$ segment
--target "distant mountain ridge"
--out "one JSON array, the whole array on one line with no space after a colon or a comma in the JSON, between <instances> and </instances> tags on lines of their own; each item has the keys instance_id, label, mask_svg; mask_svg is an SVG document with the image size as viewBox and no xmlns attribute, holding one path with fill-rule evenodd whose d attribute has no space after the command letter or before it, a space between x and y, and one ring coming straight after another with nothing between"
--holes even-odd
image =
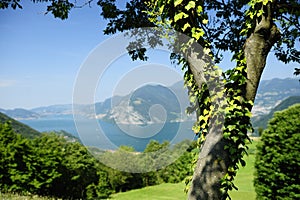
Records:
<instances>
[{"instance_id":1,"label":"distant mountain ridge","mask_svg":"<svg viewBox=\"0 0 300 200\"><path fill-rule=\"evenodd\" d=\"M33 111L20 108L15 108L17 109L10 109L8 110L0 109L0 113L1 112L15 119L25 119L23 118L30 119L37 119L41 117L39 114Z\"/></svg>"},{"instance_id":2,"label":"distant mountain ridge","mask_svg":"<svg viewBox=\"0 0 300 200\"><path fill-rule=\"evenodd\" d=\"M272 109L282 101L287 98L291 96L300 96L300 84L298 79L290 79L292 78L280 79L276 78L274 79L261 81L257 93L252 111L253 116L256 116L268 114Z\"/></svg>"},{"instance_id":3,"label":"distant mountain ridge","mask_svg":"<svg viewBox=\"0 0 300 200\"><path fill-rule=\"evenodd\" d=\"M268 114L256 117L252 119L252 123L253 127L257 132L258 128L263 128L264 130L267 126L268 122L273 116L276 111L281 111L288 108L289 107L295 104L296 104L300 103L300 96L291 96L284 100L280 103L268 113ZM297 120L299 119L294 119Z\"/></svg>"},{"instance_id":4,"label":"distant mountain ridge","mask_svg":"<svg viewBox=\"0 0 300 200\"><path fill-rule=\"evenodd\" d=\"M143 125L153 123L160 123L165 121L169 122L173 122L182 120L185 107L181 110L181 101L172 90L166 87L159 85L146 85L140 88L139 88L130 94L121 99L110 108L107 112L97 116L97 118L107 121L115 122L123 124L138 124ZM186 105L188 101L187 95L184 104ZM187 117L184 118L187 119Z\"/></svg>"},{"instance_id":5,"label":"distant mountain ridge","mask_svg":"<svg viewBox=\"0 0 300 200\"><path fill-rule=\"evenodd\" d=\"M186 89L183 88L183 81L176 83L168 88L161 85L146 85L125 96L115 96L102 102L98 102L93 105L76 105L75 114L85 119L88 118L97 118L106 121L112 122L116 121L127 124L129 123L138 124L156 123L165 119L170 122L173 122L183 120L191 120L191 117L181 115L189 104L187 93ZM300 96L300 85L298 79L286 78L288 79L280 79L264 80L260 83L252 112L253 116L256 117L268 114L276 106L285 99L291 96ZM73 112L71 104L66 104L64 105L55 105L35 108L30 110L20 109L8 110L0 109L0 111L16 119L22 120L39 119L47 119L51 118L60 119L73 119ZM182 110L178 109L178 101L183 105L179 106Z\"/></svg>"}]
</instances>

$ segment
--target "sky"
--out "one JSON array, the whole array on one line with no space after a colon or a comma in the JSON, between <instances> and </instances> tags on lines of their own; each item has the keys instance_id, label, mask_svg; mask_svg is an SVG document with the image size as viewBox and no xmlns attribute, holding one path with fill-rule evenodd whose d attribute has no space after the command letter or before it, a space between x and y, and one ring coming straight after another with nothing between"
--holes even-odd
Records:
<instances>
[{"instance_id":1,"label":"sky","mask_svg":"<svg viewBox=\"0 0 300 200\"><path fill-rule=\"evenodd\" d=\"M23 9L11 10L13 9L0 10L0 108L6 109L21 108L29 109L37 107L58 104L69 104L73 102L73 93L77 88L78 77L82 76L83 70L91 58L92 53L98 50L99 56L97 61L109 57L108 53L116 54L111 45L115 36L107 36L102 33L107 23L101 18L99 6L93 4L84 8L72 10L67 20L56 19L50 14L45 15L46 4L34 4L27 1L22 1ZM171 85L181 79L181 71L170 64L166 50L156 50L149 53L149 62L132 62L128 56L122 53L115 56L113 60L105 66L99 67L104 70L102 74L91 74L99 77L91 88L94 96L94 101L102 101L112 95L124 95L131 90L149 82ZM267 65L261 80L276 78L296 77L292 74L296 64L285 65L279 62L272 55L268 57ZM225 69L229 62L225 60L220 66ZM88 83L90 76L85 77ZM230 59L225 54L225 59Z\"/></svg>"}]
</instances>

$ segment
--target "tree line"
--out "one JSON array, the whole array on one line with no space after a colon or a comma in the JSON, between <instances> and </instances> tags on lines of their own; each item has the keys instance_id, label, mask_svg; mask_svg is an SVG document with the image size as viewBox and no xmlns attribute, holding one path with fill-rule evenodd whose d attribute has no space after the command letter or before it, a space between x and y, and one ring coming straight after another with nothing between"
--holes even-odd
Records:
<instances>
[{"instance_id":1,"label":"tree line","mask_svg":"<svg viewBox=\"0 0 300 200\"><path fill-rule=\"evenodd\" d=\"M114 159L116 165L122 165L122 151L126 151L131 152L135 150L132 147L122 146L117 150L113 152L103 150L98 159L90 153L88 149L79 142L74 140L69 140L62 135L54 133L44 133L33 139L26 138L14 131L10 123L4 123L0 125L0 193L15 193L23 195L35 195L67 199L99 199L109 197L111 194L163 183L175 183L183 181L186 177L191 176L193 171L190 164L192 162L195 152L195 144L190 145L190 141L183 141L167 151L165 155L170 155L171 151L176 151L184 147L186 150L175 162L159 170L145 173L138 173L121 171L107 166L101 163L101 159L108 158ZM169 142L160 143L156 141L150 141L144 151L145 153L155 151L170 146Z\"/></svg>"}]
</instances>

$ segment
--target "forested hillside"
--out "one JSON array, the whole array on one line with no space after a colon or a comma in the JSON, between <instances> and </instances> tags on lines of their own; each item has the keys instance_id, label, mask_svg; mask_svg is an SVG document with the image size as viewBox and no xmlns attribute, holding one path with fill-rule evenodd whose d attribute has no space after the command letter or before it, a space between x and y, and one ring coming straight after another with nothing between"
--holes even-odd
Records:
<instances>
[{"instance_id":1,"label":"forested hillside","mask_svg":"<svg viewBox=\"0 0 300 200\"><path fill-rule=\"evenodd\" d=\"M14 132L22 134L25 137L30 138L34 138L40 135L40 133L32 128L10 117L0 112L0 123L3 124L7 122L9 122L10 123L12 128Z\"/></svg>"}]
</instances>

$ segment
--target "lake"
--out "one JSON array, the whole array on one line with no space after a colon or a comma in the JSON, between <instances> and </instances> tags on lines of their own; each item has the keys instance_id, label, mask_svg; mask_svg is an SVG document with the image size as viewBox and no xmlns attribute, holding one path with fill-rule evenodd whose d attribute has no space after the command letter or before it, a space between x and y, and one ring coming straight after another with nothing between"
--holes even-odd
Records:
<instances>
[{"instance_id":1,"label":"lake","mask_svg":"<svg viewBox=\"0 0 300 200\"><path fill-rule=\"evenodd\" d=\"M191 129L194 122L182 122L158 124L152 124L147 126L129 125L119 125L98 120L84 120L76 121L76 126L74 120L70 119L35 119L33 120L22 120L22 122L41 132L56 131L63 130L72 134L80 139L84 145L98 147L102 149L109 149L113 150L122 145L130 146L134 147L136 151L143 151L150 140L156 140L160 142L169 141L172 145L187 139L191 140L194 139L194 134Z\"/></svg>"}]
</instances>

